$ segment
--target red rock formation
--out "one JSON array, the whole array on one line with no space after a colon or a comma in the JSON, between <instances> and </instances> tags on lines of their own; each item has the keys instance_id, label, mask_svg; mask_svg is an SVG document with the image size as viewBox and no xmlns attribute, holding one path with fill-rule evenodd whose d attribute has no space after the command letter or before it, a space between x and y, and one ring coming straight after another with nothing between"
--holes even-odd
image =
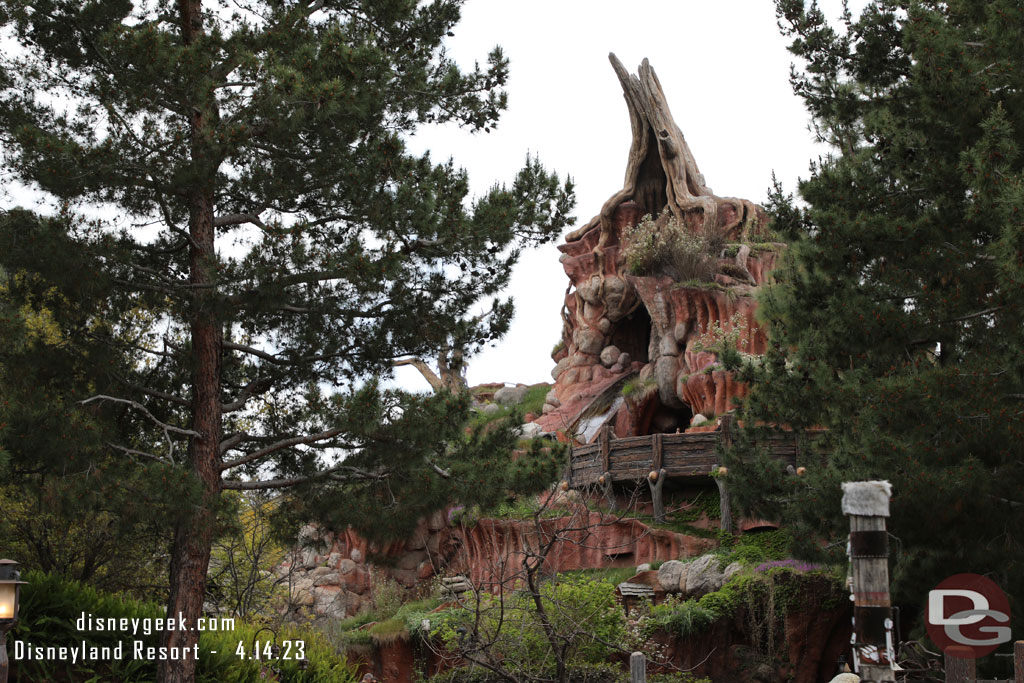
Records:
<instances>
[{"instance_id":1,"label":"red rock formation","mask_svg":"<svg viewBox=\"0 0 1024 683\"><path fill-rule=\"evenodd\" d=\"M613 426L617 437L686 429L694 414L723 415L746 390L718 366L716 354L706 348L723 334L738 333L738 350L750 354L763 354L766 339L756 320L754 294L773 268L780 246L754 242L764 238L765 214L761 208L745 200L722 198L711 193L670 113L656 76L645 61L638 76L629 76L612 55L630 110L634 136L627 165L626 186L606 202L599 216L567 237L560 260L569 279L563 310L563 345L553 357L555 385L538 423L546 432L565 431L580 440L591 442L596 434L595 419ZM669 277L629 273L627 266L629 231L645 214L662 215L655 223L662 230L670 220L704 235L714 234L731 245L720 253L715 276L704 282L675 282ZM614 404L626 379L634 376L658 389L646 395L640 405Z\"/></svg>"},{"instance_id":2,"label":"red rock formation","mask_svg":"<svg viewBox=\"0 0 1024 683\"><path fill-rule=\"evenodd\" d=\"M293 599L316 615L335 617L355 614L372 600L371 577L389 577L409 588L436 575L465 575L477 586L495 588L520 573L525 548L537 546L538 531L532 520L507 520L483 519L471 524L448 524L444 513L439 513L422 522L409 540L376 547L352 530L320 539L321 551L311 549L296 554L278 570L292 573ZM619 519L592 511L573 515L541 520L540 537L558 539L550 551L544 570L549 572L634 566L650 562L698 555L715 546L712 540L650 527L636 519Z\"/></svg>"}]
</instances>

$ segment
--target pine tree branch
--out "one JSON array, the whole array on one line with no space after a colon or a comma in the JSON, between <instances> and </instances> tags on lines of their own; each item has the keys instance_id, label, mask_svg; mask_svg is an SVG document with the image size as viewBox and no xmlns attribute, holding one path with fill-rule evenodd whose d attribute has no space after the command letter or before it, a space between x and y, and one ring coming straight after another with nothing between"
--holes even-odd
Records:
<instances>
[{"instance_id":1,"label":"pine tree branch","mask_svg":"<svg viewBox=\"0 0 1024 683\"><path fill-rule=\"evenodd\" d=\"M234 412L244 408L249 399L255 395L271 389L276 378L266 376L264 377L259 377L245 385L241 390L238 396L234 401L222 405L221 409L223 414Z\"/></svg>"},{"instance_id":2,"label":"pine tree branch","mask_svg":"<svg viewBox=\"0 0 1024 683\"><path fill-rule=\"evenodd\" d=\"M222 347L226 349L240 351L247 354L255 356L272 363L277 364L282 364L285 362L271 354L256 348L232 342L222 342Z\"/></svg>"},{"instance_id":3,"label":"pine tree branch","mask_svg":"<svg viewBox=\"0 0 1024 683\"><path fill-rule=\"evenodd\" d=\"M942 321L940 324L945 324L955 322L960 322L984 316L1001 310L1004 306L997 306L960 317Z\"/></svg>"},{"instance_id":4,"label":"pine tree branch","mask_svg":"<svg viewBox=\"0 0 1024 683\"><path fill-rule=\"evenodd\" d=\"M264 231L269 231L270 229L260 218L259 213L239 213L225 215L214 219L214 227L222 227L232 225L240 225L250 223Z\"/></svg>"},{"instance_id":5,"label":"pine tree branch","mask_svg":"<svg viewBox=\"0 0 1024 683\"><path fill-rule=\"evenodd\" d=\"M418 358L409 358L392 361L392 367L411 366L415 367L431 386L435 392L440 391L444 385L441 379L425 362Z\"/></svg>"},{"instance_id":6,"label":"pine tree branch","mask_svg":"<svg viewBox=\"0 0 1024 683\"><path fill-rule=\"evenodd\" d=\"M203 436L198 432L194 430L180 428L163 422L158 419L147 409L140 403L131 400L100 394L78 402L81 405L86 405L94 401L108 401L127 404L141 411L154 423L162 429L165 433L173 433L185 436L198 437Z\"/></svg>"},{"instance_id":7,"label":"pine tree branch","mask_svg":"<svg viewBox=\"0 0 1024 683\"><path fill-rule=\"evenodd\" d=\"M123 452L129 455L145 457L165 464L174 464L175 462L172 458L168 458L150 453L128 448L111 442L107 442L107 446Z\"/></svg>"},{"instance_id":8,"label":"pine tree branch","mask_svg":"<svg viewBox=\"0 0 1024 683\"><path fill-rule=\"evenodd\" d=\"M246 455L219 464L219 470L223 471L261 459L274 452L297 445L313 443L334 437L344 431L340 427L314 434L286 438Z\"/></svg>"},{"instance_id":9,"label":"pine tree branch","mask_svg":"<svg viewBox=\"0 0 1024 683\"><path fill-rule=\"evenodd\" d=\"M192 405L188 400L169 393L163 392L132 383L122 376L115 374L114 377L128 388L145 394L152 397L168 401L172 403L186 407Z\"/></svg>"},{"instance_id":10,"label":"pine tree branch","mask_svg":"<svg viewBox=\"0 0 1024 683\"><path fill-rule=\"evenodd\" d=\"M375 480L385 479L389 477L389 472L373 473L355 468L340 465L313 475L284 479L242 481L228 480L223 483L223 488L229 490L263 490L285 488L324 479L329 479L341 482ZM338 476L342 472L348 472L348 476Z\"/></svg>"}]
</instances>

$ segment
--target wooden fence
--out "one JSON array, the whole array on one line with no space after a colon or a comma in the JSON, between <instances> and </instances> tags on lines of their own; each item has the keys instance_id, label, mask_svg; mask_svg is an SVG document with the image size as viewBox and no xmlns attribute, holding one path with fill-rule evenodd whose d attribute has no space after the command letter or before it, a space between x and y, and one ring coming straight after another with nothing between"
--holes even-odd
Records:
<instances>
[{"instance_id":1,"label":"wooden fence","mask_svg":"<svg viewBox=\"0 0 1024 683\"><path fill-rule=\"evenodd\" d=\"M603 474L608 473L612 482L638 482L648 477L649 473L663 470L668 478L707 477L721 458L718 451L718 444L729 439L728 426L721 431L692 433L658 434L615 439L608 427L603 428L597 443L574 447L571 452L568 484L577 488L595 485ZM793 433L780 431L769 436L766 444L773 456L796 468L802 455L801 438Z\"/></svg>"}]
</instances>

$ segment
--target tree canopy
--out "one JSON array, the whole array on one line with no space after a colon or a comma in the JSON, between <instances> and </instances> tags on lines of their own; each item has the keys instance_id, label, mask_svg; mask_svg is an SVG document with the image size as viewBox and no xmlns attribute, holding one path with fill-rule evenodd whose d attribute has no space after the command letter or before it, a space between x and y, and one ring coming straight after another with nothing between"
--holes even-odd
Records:
<instances>
[{"instance_id":1,"label":"tree canopy","mask_svg":"<svg viewBox=\"0 0 1024 683\"><path fill-rule=\"evenodd\" d=\"M0 3L0 26L21 48L5 53L0 64L0 124L6 172L60 202L69 216L70 247L47 256L85 283L102 277L115 311L144 310L149 327L135 336L123 334L125 319L95 327L91 338L123 353L141 353L144 360L121 368L115 386L84 398L95 410L130 411L148 434L139 444L113 443L121 456L186 473L203 495L176 526L168 612L199 616L217 500L222 489L262 489L316 483L329 487L357 486L367 500L394 508L385 517L393 532L402 527L401 504L412 503L412 514L443 501L453 487L484 498L530 479L522 473L552 465L552 457L535 451L510 467L498 456L512 441L507 431L465 439L459 427L468 407L467 398L410 396L381 388L376 381L398 360L458 347L468 354L506 331L512 302L496 298L523 247L554 239L570 219L573 189L530 158L513 181L469 202L467 174L452 163L407 153L404 138L422 124L449 123L488 133L506 103L507 61L496 47L484 66L462 71L445 53L443 42L459 18L460 0L180 2L10 0ZM163 663L160 680L189 680L189 662ZM190 633L167 632L164 645L191 646ZM459 477L483 465L493 467L471 481Z\"/></svg>"},{"instance_id":2,"label":"tree canopy","mask_svg":"<svg viewBox=\"0 0 1024 683\"><path fill-rule=\"evenodd\" d=\"M793 70L792 84L811 112L815 132L832 150L812 165L811 176L799 184L799 201L777 189L771 207L775 228L793 240L770 287L760 298L760 313L769 328L770 346L761 363L744 371L753 386L742 412L749 440L732 459L736 495L750 510L781 517L796 527L806 553L820 553L823 539L839 541L849 528L840 511L840 481L880 478L893 482L891 532L895 537L894 599L912 616L924 606L925 593L944 577L964 571L989 575L1007 591L1022 585L1024 570L1021 438L1024 433L1024 227L1024 157L1024 68L1020 46L1024 30L1024 8L1014 1L870 2L858 18L846 14L838 26L830 25L818 7L795 0L777 0L779 22L802 66ZM808 475L792 478L767 459L753 457L758 429L782 427L798 431ZM809 429L825 428L812 439Z\"/></svg>"}]
</instances>

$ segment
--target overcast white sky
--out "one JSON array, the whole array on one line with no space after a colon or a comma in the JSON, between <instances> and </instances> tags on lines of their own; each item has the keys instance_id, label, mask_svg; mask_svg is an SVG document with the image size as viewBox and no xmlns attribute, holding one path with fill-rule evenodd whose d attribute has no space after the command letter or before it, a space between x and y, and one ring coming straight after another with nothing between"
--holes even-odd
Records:
<instances>
[{"instance_id":1,"label":"overcast white sky","mask_svg":"<svg viewBox=\"0 0 1024 683\"><path fill-rule=\"evenodd\" d=\"M495 132L473 136L456 129L423 132L410 143L418 151L429 148L437 158L452 157L469 171L474 193L482 195L493 182L511 180L529 151L537 153L548 168L573 177L577 191L576 226L596 215L604 201L622 187L631 134L626 105L606 55L613 51L632 73L645 56L657 72L673 112L710 187L720 196L734 196L764 203L773 170L789 191L795 190L797 178L808 174L808 161L822 153L807 128L809 120L801 102L793 95L787 78L793 58L777 27L771 0L515 0L468 0L448 52L465 67L484 60L490 48L499 43L510 60L509 107ZM550 350L560 337L560 308L567 282L554 244L526 253L514 273L510 293L518 309L511 331L500 343L469 361L469 384L498 381L532 383L551 380ZM397 380L409 389L429 389L413 368L401 368ZM840 0L823 0L819 3L831 17L839 17ZM865 2L850 2L855 14Z\"/></svg>"},{"instance_id":2,"label":"overcast white sky","mask_svg":"<svg viewBox=\"0 0 1024 683\"><path fill-rule=\"evenodd\" d=\"M472 135L453 127L423 131L409 142L414 152L430 150L437 161L450 156L468 170L474 195L483 194L493 183L511 181L529 153L537 153L548 168L573 177L577 193L576 222L566 233L595 216L607 198L621 189L631 134L626 105L606 55L613 51L632 73L646 56L657 72L674 115L714 193L764 202L773 170L789 192L795 190L797 178L807 175L808 161L825 151L814 145L803 104L792 94L788 79L792 59L778 30L772 0L466 0L461 21L447 43L449 54L466 68L484 60L495 45L501 45L511 63L508 109L492 133ZM517 313L510 332L500 343L469 360L469 383L552 381L550 351L560 337L560 311L567 282L554 244L523 254L507 293L515 298ZM412 390L430 390L416 370L408 366L397 370L397 384ZM830 17L839 16L840 0L818 0ZM32 194L8 185L22 204L31 205ZM866 0L850 0L855 15Z\"/></svg>"}]
</instances>

